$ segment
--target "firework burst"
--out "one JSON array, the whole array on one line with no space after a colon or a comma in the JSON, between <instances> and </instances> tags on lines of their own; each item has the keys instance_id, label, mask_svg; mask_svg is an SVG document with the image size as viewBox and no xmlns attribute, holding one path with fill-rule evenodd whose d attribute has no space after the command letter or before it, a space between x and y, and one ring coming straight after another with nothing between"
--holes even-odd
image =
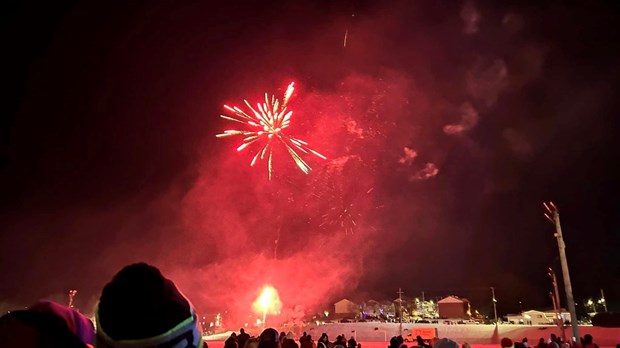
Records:
<instances>
[{"instance_id":1,"label":"firework burst","mask_svg":"<svg viewBox=\"0 0 620 348\"><path fill-rule=\"evenodd\" d=\"M224 105L224 108L231 112L233 116L221 115L222 118L248 126L250 130L226 130L216 137L224 137L240 135L244 137L243 142L236 150L241 151L253 143L261 143L262 147L254 156L250 164L254 166L258 159L264 160L267 156L269 181L271 180L273 168L272 162L274 144L280 144L284 146L288 153L302 172L308 174L311 168L303 158L301 154L312 154L326 160L326 157L309 147L307 142L288 135L283 131L290 126L291 118L293 111L288 109L288 103L294 91L294 82L290 82L281 103L273 94L270 99L266 92L264 103L257 103L256 109L252 107L248 101L244 100L245 104L252 111L248 113L237 107Z\"/></svg>"},{"instance_id":2,"label":"firework burst","mask_svg":"<svg viewBox=\"0 0 620 348\"><path fill-rule=\"evenodd\" d=\"M361 214L354 212L353 205L354 204L350 203L341 208L331 207L327 213L322 215L322 222L319 227L324 227L329 226L337 228L343 230L347 234L353 234L356 226L357 226L356 218L361 217Z\"/></svg>"}]
</instances>

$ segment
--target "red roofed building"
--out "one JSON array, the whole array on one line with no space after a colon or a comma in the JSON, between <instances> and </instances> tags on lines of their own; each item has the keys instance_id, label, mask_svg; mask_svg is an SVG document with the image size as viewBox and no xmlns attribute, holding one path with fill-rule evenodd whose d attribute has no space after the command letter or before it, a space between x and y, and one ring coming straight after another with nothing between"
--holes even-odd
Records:
<instances>
[{"instance_id":1,"label":"red roofed building","mask_svg":"<svg viewBox=\"0 0 620 348\"><path fill-rule=\"evenodd\" d=\"M448 296L438 302L438 310L440 318L451 319L468 319L471 317L468 313L469 306L469 302L467 299L463 299L456 296Z\"/></svg>"}]
</instances>

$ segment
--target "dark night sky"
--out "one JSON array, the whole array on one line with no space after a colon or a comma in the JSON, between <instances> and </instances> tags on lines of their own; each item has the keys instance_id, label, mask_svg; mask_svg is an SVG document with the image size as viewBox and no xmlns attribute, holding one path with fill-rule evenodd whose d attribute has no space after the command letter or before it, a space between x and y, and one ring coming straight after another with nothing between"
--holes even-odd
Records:
<instances>
[{"instance_id":1,"label":"dark night sky","mask_svg":"<svg viewBox=\"0 0 620 348\"><path fill-rule=\"evenodd\" d=\"M122 265L142 259L155 264L178 282L202 309L211 310L225 289L251 293L265 279L290 289L307 289L320 298L288 299L312 306L355 291L390 299L401 286L409 296L424 291L431 296L454 294L471 298L476 306L488 310L491 286L497 287L500 313L517 311L519 299L528 307L549 307L547 266L560 270L552 227L543 217L542 201L552 200L560 207L575 297L579 300L597 295L603 287L611 307L620 310L620 184L619 147L614 139L618 126L620 71L618 10L605 2L473 1L279 1L265 2L148 1L3 4L0 20L3 51L0 138L0 299L2 306L26 305L41 297L62 298L69 288L78 288L81 307L91 307L103 286ZM285 157L277 158L275 180L267 182L264 162L250 169L251 154L234 152L239 139L216 139L214 135L230 125L218 117L224 103L236 104L270 90L279 95L290 80L296 81L294 133L328 156L328 161L309 160L314 169L307 178ZM341 230L338 222L319 223L349 206L357 222L353 234ZM277 259L271 261L274 238L279 238ZM404 148L414 150L418 156L406 158ZM438 169L438 173L425 172L427 163Z\"/></svg>"}]
</instances>

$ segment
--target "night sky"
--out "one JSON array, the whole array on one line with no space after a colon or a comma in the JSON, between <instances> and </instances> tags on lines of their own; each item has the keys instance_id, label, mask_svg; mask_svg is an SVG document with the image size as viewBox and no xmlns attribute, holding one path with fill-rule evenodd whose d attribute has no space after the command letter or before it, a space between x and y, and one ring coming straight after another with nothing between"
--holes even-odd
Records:
<instances>
[{"instance_id":1,"label":"night sky","mask_svg":"<svg viewBox=\"0 0 620 348\"><path fill-rule=\"evenodd\" d=\"M407 296L439 297L451 294L469 298L482 312L490 310L490 285L496 288L500 314L533 308L551 307L546 269L551 266L561 273L553 227L543 216L542 201L553 200L560 209L575 297L579 304L603 290L612 309L620 310L620 167L617 141L620 77L620 31L618 10L605 2L515 1L255 1L213 2L202 1L58 2L3 4L1 13L0 184L0 310L24 306L44 297L65 301L68 289L78 289L76 304L89 313L103 285L124 265L141 260L157 265L205 314L226 308L238 316L245 314L263 283L277 287L286 309L309 312L343 297L394 298L400 286ZM294 112L289 133L307 141L328 160L305 156L313 170L306 177L281 148L275 150L273 181L268 181L266 161L248 166L258 147L236 152L242 138L216 139L215 135L233 125L220 117L224 104L242 106L244 97L256 104L266 91L280 97L291 80L297 88L289 105Z\"/></svg>"}]
</instances>

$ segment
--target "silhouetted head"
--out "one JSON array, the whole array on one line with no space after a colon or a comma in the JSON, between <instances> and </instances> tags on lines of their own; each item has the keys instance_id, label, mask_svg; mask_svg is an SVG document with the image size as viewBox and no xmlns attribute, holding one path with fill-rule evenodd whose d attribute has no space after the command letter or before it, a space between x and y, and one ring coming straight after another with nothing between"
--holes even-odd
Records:
<instances>
[{"instance_id":1,"label":"silhouetted head","mask_svg":"<svg viewBox=\"0 0 620 348\"><path fill-rule=\"evenodd\" d=\"M508 347L512 347L513 345L513 343L511 339L507 337L503 337L505 338L502 338L500 343L502 348L503 346L504 348Z\"/></svg>"},{"instance_id":2,"label":"silhouetted head","mask_svg":"<svg viewBox=\"0 0 620 348\"><path fill-rule=\"evenodd\" d=\"M442 338L435 343L434 347L437 348L460 348L458 344L454 341L447 338Z\"/></svg>"},{"instance_id":3,"label":"silhouetted head","mask_svg":"<svg viewBox=\"0 0 620 348\"><path fill-rule=\"evenodd\" d=\"M57 348L87 348L86 344L76 335L72 332L65 321L55 314L48 312L40 312L29 310L20 310L18 311L13 311L0 318L0 346L5 347L36 348L40 347Z\"/></svg>"},{"instance_id":4,"label":"silhouetted head","mask_svg":"<svg viewBox=\"0 0 620 348\"><path fill-rule=\"evenodd\" d=\"M95 331L93 322L75 309L47 300L41 300L30 307L29 310L39 312L51 313L62 319L66 324L70 331L83 341L86 344L93 344L95 335Z\"/></svg>"},{"instance_id":5,"label":"silhouetted head","mask_svg":"<svg viewBox=\"0 0 620 348\"><path fill-rule=\"evenodd\" d=\"M144 263L138 263L127 266L115 275L111 282L104 287L96 310L97 338L97 347L132 347L149 344L153 346L169 344L175 344L175 347L202 347L201 330L195 313L190 303L182 294L171 280L165 278L157 268Z\"/></svg>"},{"instance_id":6,"label":"silhouetted head","mask_svg":"<svg viewBox=\"0 0 620 348\"><path fill-rule=\"evenodd\" d=\"M294 339L286 338L283 342L282 348L299 348L298 344L296 343Z\"/></svg>"},{"instance_id":7,"label":"silhouetted head","mask_svg":"<svg viewBox=\"0 0 620 348\"><path fill-rule=\"evenodd\" d=\"M267 328L261 333L259 339L258 348L278 348L280 347L279 342L279 336L277 330L276 330L272 328Z\"/></svg>"}]
</instances>

